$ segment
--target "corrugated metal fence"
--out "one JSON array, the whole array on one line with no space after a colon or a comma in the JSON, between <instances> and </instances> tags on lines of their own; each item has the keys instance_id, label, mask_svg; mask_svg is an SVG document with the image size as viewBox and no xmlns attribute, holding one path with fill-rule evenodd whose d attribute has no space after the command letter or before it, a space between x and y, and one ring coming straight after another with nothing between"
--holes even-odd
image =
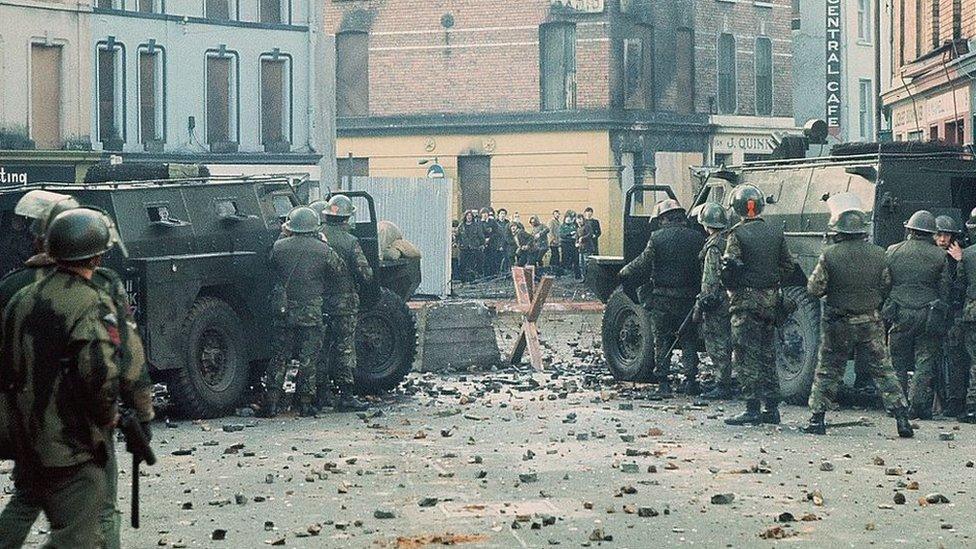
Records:
<instances>
[{"instance_id":1,"label":"corrugated metal fence","mask_svg":"<svg viewBox=\"0 0 976 549\"><path fill-rule=\"evenodd\" d=\"M352 189L368 191L374 198L378 219L391 221L400 228L405 238L419 248L422 254L421 266L423 279L417 293L440 296L446 296L450 290L451 266L451 211L453 184L451 179L353 177Z\"/></svg>"}]
</instances>

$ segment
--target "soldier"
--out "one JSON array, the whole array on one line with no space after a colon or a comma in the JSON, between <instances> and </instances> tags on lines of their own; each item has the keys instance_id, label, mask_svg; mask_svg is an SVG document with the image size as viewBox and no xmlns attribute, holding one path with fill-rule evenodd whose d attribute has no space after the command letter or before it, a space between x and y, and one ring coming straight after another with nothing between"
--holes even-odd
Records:
<instances>
[{"instance_id":1,"label":"soldier","mask_svg":"<svg viewBox=\"0 0 976 549\"><path fill-rule=\"evenodd\" d=\"M0 546L18 546L23 540L19 522L38 514L32 509L42 509L51 526L47 547L103 547L106 542L99 519L109 498L111 441L118 418L117 401L122 383L119 376L122 352L121 316L110 294L91 282L104 254L115 244L103 213L78 207L58 215L50 224L46 248L56 264L47 275L17 292L3 311L0 389L8 395L14 441L16 490L0 525Z\"/></svg>"},{"instance_id":2,"label":"soldier","mask_svg":"<svg viewBox=\"0 0 976 549\"><path fill-rule=\"evenodd\" d=\"M899 437L912 438L913 432L908 415L907 404L891 364L884 340L884 327L880 314L880 305L892 286L890 272L885 264L884 249L866 241L867 228L864 213L855 195L845 193L830 197L827 204L833 212L829 227L833 243L825 247L807 284L808 293L817 298L824 298L824 312L821 325L821 343L815 377L808 403L812 414L805 433L826 435L825 413L836 401L836 396L848 359L855 350L860 352L872 377L879 388L884 406L896 418Z\"/></svg>"},{"instance_id":3,"label":"soldier","mask_svg":"<svg viewBox=\"0 0 976 549\"><path fill-rule=\"evenodd\" d=\"M687 330L682 334L678 334L679 329L692 310L701 282L701 268L698 257L704 245L704 236L686 225L686 212L675 199L667 199L657 204L655 218L660 221L660 228L652 233L643 252L620 271L620 278L639 280L643 285L641 296L644 307L649 311L654 328L654 342L657 377L661 380L658 390L659 396L666 397L672 393L669 379L671 360L668 351L677 336L680 340L685 379L682 391L688 394L699 394L698 376L697 337L693 330Z\"/></svg>"},{"instance_id":4,"label":"soldier","mask_svg":"<svg viewBox=\"0 0 976 549\"><path fill-rule=\"evenodd\" d=\"M967 423L976 423L976 366L976 242L965 249L957 267L957 280L964 296L964 305L961 316L962 330L966 352L970 361L969 384L966 395L965 414L959 417L959 421ZM971 241L976 241L976 207L971 213L966 225Z\"/></svg>"},{"instance_id":5,"label":"soldier","mask_svg":"<svg viewBox=\"0 0 976 549\"><path fill-rule=\"evenodd\" d=\"M746 409L743 414L725 421L729 425L756 425L761 423L780 424L778 405L780 400L775 351L775 326L785 310L780 288L782 283L793 271L795 267L782 231L772 227L760 217L765 203L765 196L757 187L750 185L739 185L732 192L732 207L741 219L729 232L721 270L722 283L729 290L733 363L742 394L746 401Z\"/></svg>"},{"instance_id":6,"label":"soldier","mask_svg":"<svg viewBox=\"0 0 976 549\"><path fill-rule=\"evenodd\" d=\"M121 347L118 359L119 367L120 392L124 404L135 412L147 436L151 438L150 423L154 416L150 379L147 371L143 346L124 286L118 274L106 267L96 267L90 282L110 296L120 316L119 333ZM35 255L28 259L24 267L10 274L0 282L0 312L19 290L45 277L56 269L56 262L43 248L49 223L61 213L79 207L78 202L72 197L44 191L30 191L18 203L14 211L34 219L31 228L34 238ZM107 455L106 470L108 493L100 517L101 529L105 545L109 549L120 547L120 513L117 508L117 465L113 439L107 439L106 444ZM0 519L0 547L8 540L15 546L20 546L42 509L16 493ZM121 243L110 219L104 218L115 242Z\"/></svg>"},{"instance_id":7,"label":"soldier","mask_svg":"<svg viewBox=\"0 0 976 549\"><path fill-rule=\"evenodd\" d=\"M963 326L961 319L964 301L961 281L957 278L957 269L963 253L962 244L963 234L953 217L941 215L936 218L937 233L935 239L936 244L945 251L949 279L948 330L943 340L944 356L943 364L944 368L939 371L937 385L942 388L939 392L942 405L942 414L946 417L957 417L965 413L965 399L968 382L969 363L965 348Z\"/></svg>"},{"instance_id":8,"label":"soldier","mask_svg":"<svg viewBox=\"0 0 976 549\"><path fill-rule=\"evenodd\" d=\"M732 350L730 336L731 332L728 297L726 290L722 285L720 276L721 258L726 246L728 219L727 212L720 204L706 203L700 213L699 220L709 234L699 258L702 263L702 283L696 307L701 317L702 331L706 349L718 374L718 380L714 388L701 396L707 399L733 399L734 393L732 377Z\"/></svg>"},{"instance_id":9,"label":"soldier","mask_svg":"<svg viewBox=\"0 0 976 549\"><path fill-rule=\"evenodd\" d=\"M319 238L320 219L313 209L300 207L292 210L282 228L286 236L274 243L270 256L270 262L278 278L275 294L271 300L276 312L273 329L271 356L267 369L265 393L259 416L272 418L277 414L288 364L295 351L299 354L299 378L301 382L296 388L299 414L306 417L316 414L316 370L323 337L323 298L327 286L344 275L345 267L336 252Z\"/></svg>"},{"instance_id":10,"label":"soldier","mask_svg":"<svg viewBox=\"0 0 976 549\"><path fill-rule=\"evenodd\" d=\"M889 247L886 253L886 262L892 276L892 290L884 308L884 315L891 323L889 334L890 353L897 373L904 389L910 369L915 371L908 391L912 418L928 419L932 418L933 388L936 372L941 359L941 339L946 329L945 319L949 280L945 252L936 245L933 237L937 232L934 214L920 209L905 224L907 234L905 240Z\"/></svg>"},{"instance_id":11,"label":"soldier","mask_svg":"<svg viewBox=\"0 0 976 549\"><path fill-rule=\"evenodd\" d=\"M374 274L357 238L349 232L349 220L356 210L349 198L343 195L336 195L331 198L324 212L325 222L322 228L325 239L342 259L346 268L344 276L336 278L326 291L325 308L331 347L320 362L319 401L321 405L330 400L329 380L338 391L339 397L333 406L337 412L360 411L368 410L368 404L357 399L354 394L354 373L357 367L356 344L356 335L360 305L360 293L374 290Z\"/></svg>"}]
</instances>

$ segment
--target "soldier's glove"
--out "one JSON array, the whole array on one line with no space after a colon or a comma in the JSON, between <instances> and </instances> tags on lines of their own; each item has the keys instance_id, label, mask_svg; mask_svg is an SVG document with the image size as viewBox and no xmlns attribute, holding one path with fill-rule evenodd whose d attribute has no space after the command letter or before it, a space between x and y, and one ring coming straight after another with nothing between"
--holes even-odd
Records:
<instances>
[{"instance_id":1,"label":"soldier's glove","mask_svg":"<svg viewBox=\"0 0 976 549\"><path fill-rule=\"evenodd\" d=\"M723 258L720 270L720 278L723 285L728 289L737 289L740 283L741 275L745 265L741 260L734 258Z\"/></svg>"}]
</instances>

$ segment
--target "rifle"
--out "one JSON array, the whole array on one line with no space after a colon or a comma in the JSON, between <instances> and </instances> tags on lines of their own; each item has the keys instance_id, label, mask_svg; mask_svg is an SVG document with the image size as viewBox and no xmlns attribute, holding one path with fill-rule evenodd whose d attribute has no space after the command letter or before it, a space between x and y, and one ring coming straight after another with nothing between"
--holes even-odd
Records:
<instances>
[{"instance_id":1,"label":"rifle","mask_svg":"<svg viewBox=\"0 0 976 549\"><path fill-rule=\"evenodd\" d=\"M144 431L134 413L130 411L123 414L118 426L125 436L126 444L126 450L132 454L132 471L133 475L131 489L131 525L135 530L140 527L139 495L140 489L139 465L143 462L151 466L156 463L156 458Z\"/></svg>"},{"instance_id":2,"label":"rifle","mask_svg":"<svg viewBox=\"0 0 976 549\"><path fill-rule=\"evenodd\" d=\"M674 339L669 347L665 356L670 357L678 343L679 343L688 328L694 324L693 320L694 312L694 305L683 321L678 330L675 334Z\"/></svg>"}]
</instances>

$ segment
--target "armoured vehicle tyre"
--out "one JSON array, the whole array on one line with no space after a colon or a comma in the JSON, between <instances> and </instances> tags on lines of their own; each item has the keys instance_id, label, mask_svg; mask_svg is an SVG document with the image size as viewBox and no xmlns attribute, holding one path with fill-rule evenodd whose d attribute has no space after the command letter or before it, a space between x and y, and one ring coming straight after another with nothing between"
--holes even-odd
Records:
<instances>
[{"instance_id":1,"label":"armoured vehicle tyre","mask_svg":"<svg viewBox=\"0 0 976 549\"><path fill-rule=\"evenodd\" d=\"M388 288L381 288L377 302L371 309L361 312L357 332L357 367L355 372L356 390L361 393L368 394L381 393L392 389L399 385L412 368L417 349L417 339L415 317L402 299Z\"/></svg>"},{"instance_id":2,"label":"armoured vehicle tyre","mask_svg":"<svg viewBox=\"0 0 976 549\"><path fill-rule=\"evenodd\" d=\"M223 416L233 413L235 406L240 402L249 381L248 363L246 355L246 340L241 319L227 303L217 298L205 297L196 301L189 311L181 327L180 339L185 345L185 366L173 372L168 388L180 415L191 418L210 418Z\"/></svg>"},{"instance_id":3,"label":"armoured vehicle tyre","mask_svg":"<svg viewBox=\"0 0 976 549\"><path fill-rule=\"evenodd\" d=\"M784 297L794 301L797 305L796 310L777 331L777 370L782 398L788 402L798 405L806 405L813 381L818 358L820 309L819 302L808 295L805 288L793 286L784 288Z\"/></svg>"},{"instance_id":4,"label":"armoured vehicle tyre","mask_svg":"<svg viewBox=\"0 0 976 549\"><path fill-rule=\"evenodd\" d=\"M654 356L653 333L650 319L643 307L633 302L624 292L622 288L617 288L611 295L606 304L602 324L602 345L607 363L614 378L620 381L651 381L654 370Z\"/></svg>"}]
</instances>

